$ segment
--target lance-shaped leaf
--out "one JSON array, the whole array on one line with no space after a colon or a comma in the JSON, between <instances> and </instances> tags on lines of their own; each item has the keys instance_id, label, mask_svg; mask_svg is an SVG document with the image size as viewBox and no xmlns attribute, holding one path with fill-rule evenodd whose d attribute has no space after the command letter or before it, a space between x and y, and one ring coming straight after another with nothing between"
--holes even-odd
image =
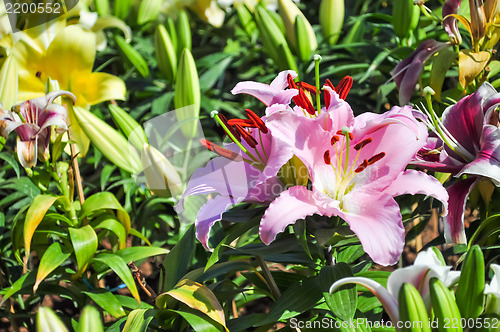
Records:
<instances>
[{"instance_id":1,"label":"lance-shaped leaf","mask_svg":"<svg viewBox=\"0 0 500 332\"><path fill-rule=\"evenodd\" d=\"M37 331L50 332L68 332L68 330L64 324L56 314L48 307L40 307L36 316L37 320Z\"/></svg>"},{"instance_id":2,"label":"lance-shaped leaf","mask_svg":"<svg viewBox=\"0 0 500 332\"><path fill-rule=\"evenodd\" d=\"M73 245L78 267L78 272L71 277L74 279L76 279L85 271L90 260L94 255L97 249L98 245L97 235L94 230L89 224L81 228L69 228L70 237Z\"/></svg>"},{"instance_id":3,"label":"lance-shaped leaf","mask_svg":"<svg viewBox=\"0 0 500 332\"><path fill-rule=\"evenodd\" d=\"M140 158L137 152L122 135L98 117L86 109L78 107L74 107L74 114L79 125L95 146L114 164L126 171L135 174L141 172L141 165Z\"/></svg>"},{"instance_id":4,"label":"lance-shaped leaf","mask_svg":"<svg viewBox=\"0 0 500 332\"><path fill-rule=\"evenodd\" d=\"M124 110L118 106L113 104L108 105L112 116L115 123L123 133L130 143L138 149L142 149L143 145L148 143L148 139L145 132L141 125Z\"/></svg>"},{"instance_id":5,"label":"lance-shaped leaf","mask_svg":"<svg viewBox=\"0 0 500 332\"><path fill-rule=\"evenodd\" d=\"M354 284L346 285L332 293L329 292L329 289L334 282L343 278L353 277L352 271L348 265L344 263L338 263L332 266L326 266L321 269L320 276L320 281L323 291L323 295L328 306L336 316L345 321L353 319L356 312L357 301L358 299L356 291L356 287Z\"/></svg>"},{"instance_id":6,"label":"lance-shaped leaf","mask_svg":"<svg viewBox=\"0 0 500 332\"><path fill-rule=\"evenodd\" d=\"M188 49L190 52L192 47L191 30L188 16L185 10L181 10L178 15L176 23L177 43L177 56L180 57L184 49Z\"/></svg>"},{"instance_id":7,"label":"lance-shaped leaf","mask_svg":"<svg viewBox=\"0 0 500 332\"><path fill-rule=\"evenodd\" d=\"M154 41L155 55L159 68L164 77L170 82L174 82L176 74L177 68L177 61L176 50L172 41L169 34L166 29L165 26L160 24L157 27L155 31Z\"/></svg>"},{"instance_id":8,"label":"lance-shaped leaf","mask_svg":"<svg viewBox=\"0 0 500 332\"><path fill-rule=\"evenodd\" d=\"M483 253L478 245L474 245L467 254L461 273L458 285L456 291L456 300L462 317L466 319L479 317L483 310L484 306L485 273L485 266Z\"/></svg>"},{"instance_id":9,"label":"lance-shaped leaf","mask_svg":"<svg viewBox=\"0 0 500 332\"><path fill-rule=\"evenodd\" d=\"M122 332L145 332L148 330L148 326L151 321L154 317L156 310L152 309L135 309L129 314L126 322L123 328Z\"/></svg>"},{"instance_id":10,"label":"lance-shaped leaf","mask_svg":"<svg viewBox=\"0 0 500 332\"><path fill-rule=\"evenodd\" d=\"M438 322L438 332L452 331L455 332L462 331L462 328L458 327L446 327L449 325L445 325L447 322L458 321L460 322L461 318L460 312L457 306L455 298L452 292L447 288L443 282L436 278L432 278L429 283L430 293L432 306L435 316L435 318Z\"/></svg>"},{"instance_id":11,"label":"lance-shaped leaf","mask_svg":"<svg viewBox=\"0 0 500 332\"><path fill-rule=\"evenodd\" d=\"M344 0L322 0L320 6L320 10L319 19L323 35L330 45L334 45L337 41L341 33L344 21L345 9L345 5Z\"/></svg>"},{"instance_id":12,"label":"lance-shaped leaf","mask_svg":"<svg viewBox=\"0 0 500 332\"><path fill-rule=\"evenodd\" d=\"M5 109L9 109L16 104L17 99L18 83L18 74L17 63L13 55L7 56L2 65L0 72L0 101Z\"/></svg>"},{"instance_id":13,"label":"lance-shaped leaf","mask_svg":"<svg viewBox=\"0 0 500 332\"><path fill-rule=\"evenodd\" d=\"M400 330L402 331L415 332L419 331L426 332L431 332L429 325L429 320L424 302L417 289L411 283L404 283L400 289L398 298L400 321L405 322L405 327ZM411 328L406 328L406 322L411 322L410 324Z\"/></svg>"},{"instance_id":14,"label":"lance-shaped leaf","mask_svg":"<svg viewBox=\"0 0 500 332\"><path fill-rule=\"evenodd\" d=\"M431 88L435 91L435 97L439 102L441 95L441 93L446 74L453 63L457 58L457 54L451 48L446 48L439 52L437 56L433 60L431 72L430 77L430 84Z\"/></svg>"},{"instance_id":15,"label":"lance-shaped leaf","mask_svg":"<svg viewBox=\"0 0 500 332\"><path fill-rule=\"evenodd\" d=\"M193 57L189 49L185 48L182 52L178 65L177 78L176 78L174 102L176 116L179 122L185 121L181 128L183 134L187 139L192 139L196 134L198 124L197 120L200 112L201 98L198 74Z\"/></svg>"},{"instance_id":16,"label":"lance-shaped leaf","mask_svg":"<svg viewBox=\"0 0 500 332\"><path fill-rule=\"evenodd\" d=\"M86 305L82 311L78 325L74 332L103 332L104 330L100 315L98 310L94 307L90 305Z\"/></svg>"},{"instance_id":17,"label":"lance-shaped leaf","mask_svg":"<svg viewBox=\"0 0 500 332\"><path fill-rule=\"evenodd\" d=\"M123 37L119 36L115 36L115 39L119 47L124 55L137 70L143 77L148 77L150 72L147 64L145 60L139 52L135 49L128 43L127 43ZM150 1L145 1L148 2Z\"/></svg>"},{"instance_id":18,"label":"lance-shaped leaf","mask_svg":"<svg viewBox=\"0 0 500 332\"><path fill-rule=\"evenodd\" d=\"M157 18L161 8L162 2L161 0L149 0L147 1L141 1L140 4L137 16L137 22L140 26L141 25L145 23L156 19ZM118 1L119 2L122 0Z\"/></svg>"},{"instance_id":19,"label":"lance-shaped leaf","mask_svg":"<svg viewBox=\"0 0 500 332\"><path fill-rule=\"evenodd\" d=\"M126 211L111 192L100 192L88 197L82 206L81 213L81 218L87 217L93 212L105 209L110 209L117 210L117 217L124 226L127 236L130 230L130 217Z\"/></svg>"},{"instance_id":20,"label":"lance-shaped leaf","mask_svg":"<svg viewBox=\"0 0 500 332\"><path fill-rule=\"evenodd\" d=\"M98 305L112 316L117 319L126 315L126 313L116 296L107 290L101 288L90 292L82 292L88 296Z\"/></svg>"},{"instance_id":21,"label":"lance-shaped leaf","mask_svg":"<svg viewBox=\"0 0 500 332\"><path fill-rule=\"evenodd\" d=\"M54 241L47 249L41 258L37 273L36 280L35 284L33 288L33 292L37 292L36 291L39 285L51 272L62 264L71 254L66 248L62 247L60 243Z\"/></svg>"},{"instance_id":22,"label":"lance-shaped leaf","mask_svg":"<svg viewBox=\"0 0 500 332\"><path fill-rule=\"evenodd\" d=\"M169 296L170 296L194 309L198 310L210 317L212 319L224 326L225 330L228 331L225 325L225 317L223 309L215 296L211 290L205 286L193 281L186 279L179 282L173 289L159 296L156 300L156 306L163 309Z\"/></svg>"}]
</instances>

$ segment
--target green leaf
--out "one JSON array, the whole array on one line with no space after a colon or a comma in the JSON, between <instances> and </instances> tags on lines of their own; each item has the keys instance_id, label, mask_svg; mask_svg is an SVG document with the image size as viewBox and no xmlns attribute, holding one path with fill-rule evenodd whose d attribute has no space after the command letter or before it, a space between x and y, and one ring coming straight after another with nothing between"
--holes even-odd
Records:
<instances>
[{"instance_id":1,"label":"green leaf","mask_svg":"<svg viewBox=\"0 0 500 332\"><path fill-rule=\"evenodd\" d=\"M188 271L188 267L195 248L195 237L194 226L191 226L181 239L171 250L164 259L163 264L168 271L164 278L165 278L163 289L168 290L172 289Z\"/></svg>"},{"instance_id":2,"label":"green leaf","mask_svg":"<svg viewBox=\"0 0 500 332\"><path fill-rule=\"evenodd\" d=\"M61 265L71 254L65 247L64 251L59 242L53 242L47 249L41 258L37 273L36 280L35 284L33 288L33 292L36 292L37 289L42 280L46 277L55 269Z\"/></svg>"},{"instance_id":3,"label":"green leaf","mask_svg":"<svg viewBox=\"0 0 500 332\"><path fill-rule=\"evenodd\" d=\"M106 217L104 218L100 218L96 223L92 222L92 226L95 230L100 229L106 229L114 233L117 237L119 241L119 245L120 249L124 249L126 245L126 231L124 226L120 222L113 218Z\"/></svg>"},{"instance_id":4,"label":"green leaf","mask_svg":"<svg viewBox=\"0 0 500 332\"><path fill-rule=\"evenodd\" d=\"M483 312L485 296L484 298L485 280L485 265L483 253L478 245L474 245L468 252L463 266L461 270L460 277L456 291L456 298L458 307L462 317L466 319L473 318L477 318Z\"/></svg>"},{"instance_id":5,"label":"green leaf","mask_svg":"<svg viewBox=\"0 0 500 332\"><path fill-rule=\"evenodd\" d=\"M101 192L91 196L87 198L82 206L81 214L81 218L84 218L88 216L93 212L105 209L110 209L117 210L117 217L125 228L126 234L128 234L130 230L130 217L126 211L121 205L113 194L109 192Z\"/></svg>"},{"instance_id":6,"label":"green leaf","mask_svg":"<svg viewBox=\"0 0 500 332\"><path fill-rule=\"evenodd\" d=\"M170 252L166 249L158 247L144 246L135 246L119 250L115 254L119 256L126 262L135 262L139 260L158 255L165 255Z\"/></svg>"},{"instance_id":7,"label":"green leaf","mask_svg":"<svg viewBox=\"0 0 500 332\"><path fill-rule=\"evenodd\" d=\"M78 326L75 330L75 332L103 332L104 330L100 315L98 310L92 306L88 305L84 307L80 318Z\"/></svg>"},{"instance_id":8,"label":"green leaf","mask_svg":"<svg viewBox=\"0 0 500 332\"><path fill-rule=\"evenodd\" d=\"M122 306L114 294L113 294L107 290L103 289L97 289L91 292L82 292L91 298L98 305L112 316L117 319L126 315L126 313Z\"/></svg>"},{"instance_id":9,"label":"green leaf","mask_svg":"<svg viewBox=\"0 0 500 332\"><path fill-rule=\"evenodd\" d=\"M441 93L446 74L455 60L456 60L458 56L456 52L450 48L446 48L441 50L435 58L434 56L430 77L430 87L436 92L435 96L436 100L441 101Z\"/></svg>"},{"instance_id":10,"label":"green leaf","mask_svg":"<svg viewBox=\"0 0 500 332\"><path fill-rule=\"evenodd\" d=\"M74 249L74 251L78 265L78 269L77 273L72 276L73 279L80 277L84 271L85 271L90 260L94 255L97 249L98 245L97 235L94 230L89 224L85 226L80 228L69 228L69 232Z\"/></svg>"},{"instance_id":11,"label":"green leaf","mask_svg":"<svg viewBox=\"0 0 500 332\"><path fill-rule=\"evenodd\" d=\"M129 234L139 238L140 239L144 241L147 245L151 246L151 244L147 237L146 238L143 234L136 230L132 228L131 227Z\"/></svg>"},{"instance_id":12,"label":"green leaf","mask_svg":"<svg viewBox=\"0 0 500 332\"><path fill-rule=\"evenodd\" d=\"M321 269L319 277L325 300L329 308L336 316L345 321L351 320L354 316L356 312L357 302L357 298L356 285L351 284L343 286L336 291L330 294L329 289L333 283L340 279L353 276L351 269L346 263L338 263L332 266L326 266Z\"/></svg>"},{"instance_id":13,"label":"green leaf","mask_svg":"<svg viewBox=\"0 0 500 332\"><path fill-rule=\"evenodd\" d=\"M31 241L34 233L36 229L39 225L47 211L61 196L40 195L36 196L28 210L26 216L24 226L24 236L25 258L25 264L26 264L30 254L31 245Z\"/></svg>"},{"instance_id":14,"label":"green leaf","mask_svg":"<svg viewBox=\"0 0 500 332\"><path fill-rule=\"evenodd\" d=\"M140 303L140 299L136 285L133 276L128 267L126 262L118 255L105 253L102 253L92 259L95 261L103 263L111 268L126 285L130 291L133 297Z\"/></svg>"},{"instance_id":15,"label":"green leaf","mask_svg":"<svg viewBox=\"0 0 500 332\"><path fill-rule=\"evenodd\" d=\"M68 332L68 330L64 324L54 312L48 307L39 307L37 315L37 332Z\"/></svg>"},{"instance_id":16,"label":"green leaf","mask_svg":"<svg viewBox=\"0 0 500 332\"><path fill-rule=\"evenodd\" d=\"M156 310L154 309L135 309L129 314L126 322L122 332L145 332L148 330L148 326L151 321L154 317Z\"/></svg>"},{"instance_id":17,"label":"green leaf","mask_svg":"<svg viewBox=\"0 0 500 332\"><path fill-rule=\"evenodd\" d=\"M117 35L115 38L117 44L124 55L137 70L144 78L148 77L150 73L149 68L145 60L140 53L129 44L127 42L123 37ZM153 2L158 0L149 1L143 2L140 4Z\"/></svg>"},{"instance_id":18,"label":"green leaf","mask_svg":"<svg viewBox=\"0 0 500 332\"><path fill-rule=\"evenodd\" d=\"M169 291L158 296L156 300L156 306L159 308L165 308L168 297L172 297L181 302L189 306L190 308L198 310L225 327L225 317L223 309L215 296L211 290L205 286L190 280L184 279L177 284L174 288Z\"/></svg>"},{"instance_id":19,"label":"green leaf","mask_svg":"<svg viewBox=\"0 0 500 332\"><path fill-rule=\"evenodd\" d=\"M200 313L195 311L191 312L174 310L167 310L167 312L172 312L177 314L184 318L193 329L197 332L215 332L224 331L224 327L219 324L206 316Z\"/></svg>"},{"instance_id":20,"label":"green leaf","mask_svg":"<svg viewBox=\"0 0 500 332\"><path fill-rule=\"evenodd\" d=\"M28 273L23 275L17 280L9 287L1 290L0 293L4 293L1 301L0 302L0 306L4 304L6 300L16 293L22 289L28 288L32 288L33 283L34 284L36 276L34 272L35 271L32 271Z\"/></svg>"}]
</instances>

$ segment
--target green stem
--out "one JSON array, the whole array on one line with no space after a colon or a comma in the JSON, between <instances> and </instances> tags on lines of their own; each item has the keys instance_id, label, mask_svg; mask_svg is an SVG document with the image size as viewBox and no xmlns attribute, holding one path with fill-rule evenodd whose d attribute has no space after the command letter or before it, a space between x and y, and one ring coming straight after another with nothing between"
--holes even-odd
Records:
<instances>
[{"instance_id":1,"label":"green stem","mask_svg":"<svg viewBox=\"0 0 500 332\"><path fill-rule=\"evenodd\" d=\"M257 255L256 258L263 271L263 275L267 282L272 294L276 301L281 295L281 294L273 277L265 261L261 255Z\"/></svg>"},{"instance_id":2,"label":"green stem","mask_svg":"<svg viewBox=\"0 0 500 332\"><path fill-rule=\"evenodd\" d=\"M319 68L319 64L322 58L319 54L315 54L314 56L315 66L316 90L316 101L318 113L319 115L321 112L320 93L320 81Z\"/></svg>"}]
</instances>

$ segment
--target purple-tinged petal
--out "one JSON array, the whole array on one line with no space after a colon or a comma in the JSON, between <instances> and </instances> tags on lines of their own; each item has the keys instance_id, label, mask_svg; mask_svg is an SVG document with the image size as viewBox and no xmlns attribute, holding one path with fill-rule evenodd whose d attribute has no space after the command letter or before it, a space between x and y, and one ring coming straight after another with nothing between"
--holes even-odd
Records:
<instances>
[{"instance_id":1,"label":"purple-tinged petal","mask_svg":"<svg viewBox=\"0 0 500 332\"><path fill-rule=\"evenodd\" d=\"M225 196L218 196L213 199L211 199L201 207L197 215L195 223L196 229L196 236L197 238L207 250L211 251L212 250L209 245L208 242L210 231L213 225L218 221L222 219L222 214L235 204L235 202L231 197Z\"/></svg>"},{"instance_id":2,"label":"purple-tinged petal","mask_svg":"<svg viewBox=\"0 0 500 332\"><path fill-rule=\"evenodd\" d=\"M405 234L399 207L392 197L386 194L375 194L368 192L364 192L360 191L352 192L346 195L343 201L343 209L337 214L348 223L352 231L357 235L360 240L364 250L372 259L375 263L386 266L397 264L403 250L405 241L404 236ZM328 211L321 211L323 215Z\"/></svg>"},{"instance_id":3,"label":"purple-tinged petal","mask_svg":"<svg viewBox=\"0 0 500 332\"><path fill-rule=\"evenodd\" d=\"M446 215L448 211L448 193L441 183L435 178L425 173L414 170L407 170L399 175L384 191L386 193L393 196L397 196L405 194L422 194L436 198L442 202L444 211L442 215Z\"/></svg>"},{"instance_id":4,"label":"purple-tinged petal","mask_svg":"<svg viewBox=\"0 0 500 332\"><path fill-rule=\"evenodd\" d=\"M9 134L17 128L22 125L22 121L20 119L18 115L8 111L4 111L0 106L0 135L6 138Z\"/></svg>"},{"instance_id":5,"label":"purple-tinged petal","mask_svg":"<svg viewBox=\"0 0 500 332\"><path fill-rule=\"evenodd\" d=\"M441 43L431 39L421 42L415 51L408 57L399 63L391 73L399 91L399 99L400 105L406 105L410 100L412 94L418 81L418 79L424 67L426 61L433 55L447 46L447 43Z\"/></svg>"},{"instance_id":6,"label":"purple-tinged petal","mask_svg":"<svg viewBox=\"0 0 500 332\"><path fill-rule=\"evenodd\" d=\"M281 233L289 225L293 224L298 220L319 212L316 201L313 197L313 192L302 186L295 186L284 192L270 204L263 217L260 226L259 232L262 242L268 245L276 238L277 234Z\"/></svg>"},{"instance_id":7,"label":"purple-tinged petal","mask_svg":"<svg viewBox=\"0 0 500 332\"><path fill-rule=\"evenodd\" d=\"M448 0L443 4L442 11L442 15L444 19L443 22L443 26L449 37L452 44L456 45L460 45L462 41L460 33L458 29L457 19L454 17L446 17L452 14L457 14L460 6L461 0Z\"/></svg>"},{"instance_id":8,"label":"purple-tinged petal","mask_svg":"<svg viewBox=\"0 0 500 332\"><path fill-rule=\"evenodd\" d=\"M287 86L288 88L288 78L287 80L288 75L291 75L292 79L294 79L298 76L296 72L292 70L286 70L280 72L275 79L271 82L270 86L275 89L278 90L284 90Z\"/></svg>"},{"instance_id":9,"label":"purple-tinged petal","mask_svg":"<svg viewBox=\"0 0 500 332\"><path fill-rule=\"evenodd\" d=\"M481 138L481 147L475 159L464 167L457 175L458 176L465 174L483 176L491 179L496 186L500 186L500 128L490 125L484 125L483 132Z\"/></svg>"},{"instance_id":10,"label":"purple-tinged petal","mask_svg":"<svg viewBox=\"0 0 500 332\"><path fill-rule=\"evenodd\" d=\"M40 128L36 124L28 123L21 123L15 130L18 135L21 141L28 141L32 140L36 137L39 132Z\"/></svg>"},{"instance_id":11,"label":"purple-tinged petal","mask_svg":"<svg viewBox=\"0 0 500 332\"><path fill-rule=\"evenodd\" d=\"M65 107L61 105L57 104L49 104L44 110L39 113L38 125L41 126L40 130L41 130L49 126L56 126L60 130L66 131L68 127L67 126L67 111Z\"/></svg>"},{"instance_id":12,"label":"purple-tinged petal","mask_svg":"<svg viewBox=\"0 0 500 332\"><path fill-rule=\"evenodd\" d=\"M449 196L449 212L444 221L444 234L446 242L451 243L466 243L466 239L464 227L464 214L467 198L469 194L476 182L478 178L467 178L450 185L447 189Z\"/></svg>"},{"instance_id":13,"label":"purple-tinged petal","mask_svg":"<svg viewBox=\"0 0 500 332\"><path fill-rule=\"evenodd\" d=\"M21 164L24 168L30 168L36 165L37 157L37 136L34 140L22 141L18 136L16 148L19 160Z\"/></svg>"},{"instance_id":14,"label":"purple-tinged petal","mask_svg":"<svg viewBox=\"0 0 500 332\"><path fill-rule=\"evenodd\" d=\"M375 281L368 278L360 277L347 277L349 278L344 278L337 281L332 285L329 291L331 293L341 286L352 283L360 285L366 288L375 295L382 304L389 316L395 326L399 320L399 315L398 302L396 298L386 289L381 285Z\"/></svg>"}]
</instances>

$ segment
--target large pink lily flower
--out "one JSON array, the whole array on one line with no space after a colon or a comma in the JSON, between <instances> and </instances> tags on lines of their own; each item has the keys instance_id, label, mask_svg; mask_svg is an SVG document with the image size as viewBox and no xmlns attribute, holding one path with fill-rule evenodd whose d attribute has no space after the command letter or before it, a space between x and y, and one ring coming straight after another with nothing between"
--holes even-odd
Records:
<instances>
[{"instance_id":1,"label":"large pink lily flower","mask_svg":"<svg viewBox=\"0 0 500 332\"><path fill-rule=\"evenodd\" d=\"M195 220L196 236L207 250L211 250L208 243L210 230L215 223L222 219L223 213L236 204L242 202L268 204L280 194L286 188L277 176L279 169L292 158L293 154L290 146L274 139L266 126L266 117L260 118L247 109L250 119L241 120L233 119L228 121L222 116L223 121L233 135L246 151L244 151L234 142L221 147L203 139L202 144L222 157L213 158L204 168L197 169L191 177L181 200L176 206L177 212L182 212L184 199L191 195L210 194L219 193L216 197L210 199L200 209Z\"/></svg>"},{"instance_id":2,"label":"large pink lily flower","mask_svg":"<svg viewBox=\"0 0 500 332\"><path fill-rule=\"evenodd\" d=\"M312 191L303 186L292 186L271 203L263 216L260 228L260 237L264 243L269 244L289 225L310 215L317 214L328 216L338 216L347 222L354 233L358 236L365 251L377 264L386 265L396 264L404 247L404 231L399 206L392 197L404 194L425 194L435 197L443 202L446 214L448 196L446 191L435 178L414 170L405 171L406 166L425 143L428 129L414 118L410 107L397 107L381 115L366 113L354 118L351 109L346 107L338 107L335 112L328 112L337 119L332 122L331 131L324 131L323 121L304 121L304 117L289 111L275 112L268 117L267 125L275 138L292 144L295 154L308 168L312 183Z\"/></svg>"},{"instance_id":3,"label":"large pink lily flower","mask_svg":"<svg viewBox=\"0 0 500 332\"><path fill-rule=\"evenodd\" d=\"M467 177L455 182L447 188L450 199L449 204L449 213L445 221L445 237L448 242L466 243L463 220L465 206L468 195L476 183L482 178L489 178L496 186L500 186L500 132L497 108L500 104L500 94L489 83L485 83L474 93L465 97L445 110L440 121L433 113L424 118L437 137L429 137L426 146L419 151L415 164L430 170L450 173L457 177L467 174Z\"/></svg>"},{"instance_id":4,"label":"large pink lily flower","mask_svg":"<svg viewBox=\"0 0 500 332\"><path fill-rule=\"evenodd\" d=\"M460 276L460 271L451 271L451 266L445 266L444 261L441 261L436 252L437 248L430 248L425 251L419 253L413 265L405 268L395 270L389 277L387 283L387 289L372 279L361 277L351 277L340 279L333 284L330 289L330 293L344 285L352 283L362 285L372 292L381 302L394 324L399 320L398 297L399 291L404 283L410 283L418 290L428 310L430 309L429 282L431 278L437 278L442 281L448 287L457 282Z\"/></svg>"},{"instance_id":5,"label":"large pink lily flower","mask_svg":"<svg viewBox=\"0 0 500 332\"><path fill-rule=\"evenodd\" d=\"M7 137L10 132L15 131L18 135L16 148L19 160L23 167L30 168L36 165L36 157L43 161L47 159L48 151L48 147L50 142L51 126L55 126L56 132L61 133L67 130L67 109L63 106L59 104L53 103L56 98L64 95L70 97L75 102L75 97L71 92L65 91L53 91L42 97L26 101L12 108L13 111L6 111L0 108L0 135Z\"/></svg>"}]
</instances>

